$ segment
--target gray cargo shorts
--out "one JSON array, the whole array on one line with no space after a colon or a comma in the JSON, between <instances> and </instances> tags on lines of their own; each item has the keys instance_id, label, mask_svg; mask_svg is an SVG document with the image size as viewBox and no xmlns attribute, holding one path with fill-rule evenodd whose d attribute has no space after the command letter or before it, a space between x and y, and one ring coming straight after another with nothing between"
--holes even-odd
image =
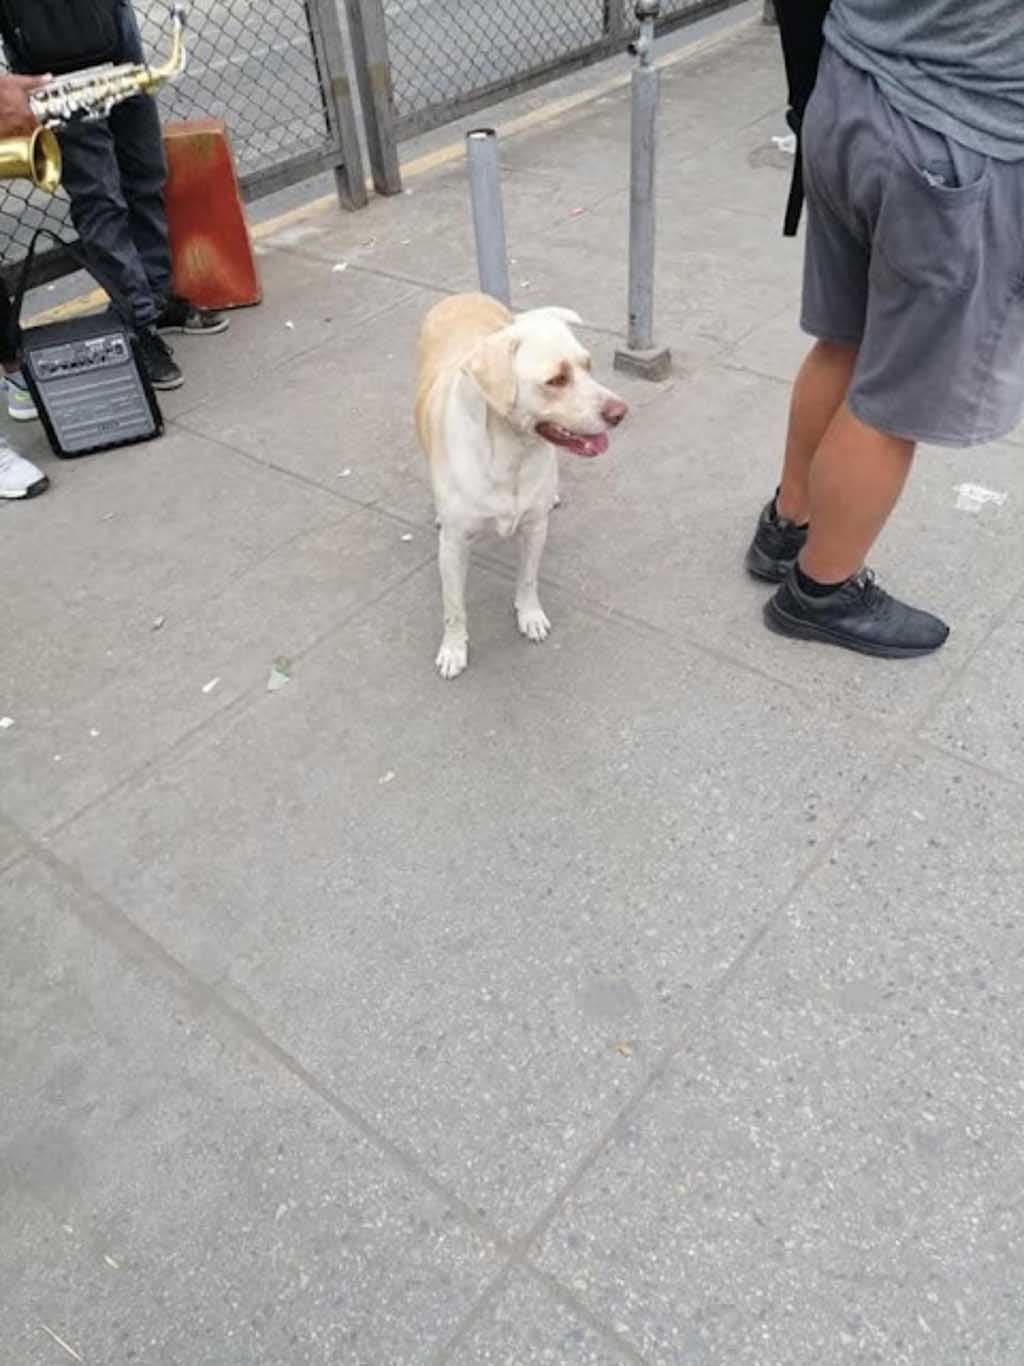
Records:
<instances>
[{"instance_id":1,"label":"gray cargo shorts","mask_svg":"<svg viewBox=\"0 0 1024 1366\"><path fill-rule=\"evenodd\" d=\"M815 90L805 116L803 134L807 222L801 325L813 337L860 346L847 403L858 418L874 428L906 439L960 447L1005 437L1024 414L1024 162L1002 162L973 151L905 117L886 100L873 78L849 64L826 44Z\"/></svg>"}]
</instances>

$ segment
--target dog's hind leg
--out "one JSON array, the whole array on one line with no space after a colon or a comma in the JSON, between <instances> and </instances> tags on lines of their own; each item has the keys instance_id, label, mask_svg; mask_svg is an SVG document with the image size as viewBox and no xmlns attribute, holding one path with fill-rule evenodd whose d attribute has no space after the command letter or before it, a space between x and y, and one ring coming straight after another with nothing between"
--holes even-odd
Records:
<instances>
[{"instance_id":1,"label":"dog's hind leg","mask_svg":"<svg viewBox=\"0 0 1024 1366\"><path fill-rule=\"evenodd\" d=\"M523 520L519 529L519 544L520 558L518 579L515 598L515 607L519 629L526 638L539 643L546 639L550 630L550 623L541 606L538 595L539 568L546 540L548 527L548 514L544 512L535 514Z\"/></svg>"},{"instance_id":2,"label":"dog's hind leg","mask_svg":"<svg viewBox=\"0 0 1024 1366\"><path fill-rule=\"evenodd\" d=\"M470 541L464 533L442 526L439 538L439 564L442 587L444 618L444 634L435 665L445 679L455 678L466 669L468 661L468 634L465 601L465 594L470 554Z\"/></svg>"}]
</instances>

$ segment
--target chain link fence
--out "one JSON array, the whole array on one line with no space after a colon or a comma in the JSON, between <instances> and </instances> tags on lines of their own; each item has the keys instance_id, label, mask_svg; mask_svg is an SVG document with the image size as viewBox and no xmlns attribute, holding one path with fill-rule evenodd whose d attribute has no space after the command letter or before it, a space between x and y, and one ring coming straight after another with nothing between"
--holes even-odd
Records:
<instances>
[{"instance_id":1,"label":"chain link fence","mask_svg":"<svg viewBox=\"0 0 1024 1366\"><path fill-rule=\"evenodd\" d=\"M340 26L334 0L325 5L316 0L191 0L186 33L188 64L184 78L160 91L158 99L163 119L216 118L224 119L246 198L254 198L341 163L346 152L361 185L362 173L358 150L351 151L355 136L354 115L332 102L334 81L321 81L322 68L341 63ZM0 181L0 256L9 279L39 225L70 236L67 197L42 195L24 181ZM135 7L147 55L154 64L165 59L171 41L170 6L163 0L136 0ZM66 264L52 251L40 259L39 281L61 272Z\"/></svg>"},{"instance_id":2,"label":"chain link fence","mask_svg":"<svg viewBox=\"0 0 1024 1366\"><path fill-rule=\"evenodd\" d=\"M487 102L524 89L547 78L622 51L635 27L633 0L364 0L364 8L382 3L392 86L395 135L400 139L423 132ZM691 21L729 4L731 0L662 0L661 30Z\"/></svg>"},{"instance_id":3,"label":"chain link fence","mask_svg":"<svg viewBox=\"0 0 1024 1366\"><path fill-rule=\"evenodd\" d=\"M602 48L611 36L612 16L600 0L560 0L560 4L534 0L481 0L480 4L460 0L384 0L396 119L400 137L409 135L440 122L472 96L510 86L528 74L565 63L576 55Z\"/></svg>"}]
</instances>

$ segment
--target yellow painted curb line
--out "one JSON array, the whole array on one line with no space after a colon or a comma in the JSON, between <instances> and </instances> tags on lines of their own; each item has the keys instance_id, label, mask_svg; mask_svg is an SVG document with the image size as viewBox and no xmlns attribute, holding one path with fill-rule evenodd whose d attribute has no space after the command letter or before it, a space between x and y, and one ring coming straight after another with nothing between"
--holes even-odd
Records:
<instances>
[{"instance_id":1,"label":"yellow painted curb line","mask_svg":"<svg viewBox=\"0 0 1024 1366\"><path fill-rule=\"evenodd\" d=\"M624 73L587 88L573 95L554 100L536 109L497 126L499 137L510 138L544 125L582 106L629 86L632 73ZM739 36L747 29L761 24L761 18L756 14L660 59L654 64L660 69L667 69L697 58ZM250 228L253 241L260 241L295 223L319 216L336 207L337 197L329 193ZM404 180L412 179L461 160L465 154L464 142L459 140L401 164L401 173ZM25 325L32 326L63 320L81 315L104 305L108 297L104 290L96 289L34 316ZM367 190L373 193L372 183L367 181Z\"/></svg>"}]
</instances>

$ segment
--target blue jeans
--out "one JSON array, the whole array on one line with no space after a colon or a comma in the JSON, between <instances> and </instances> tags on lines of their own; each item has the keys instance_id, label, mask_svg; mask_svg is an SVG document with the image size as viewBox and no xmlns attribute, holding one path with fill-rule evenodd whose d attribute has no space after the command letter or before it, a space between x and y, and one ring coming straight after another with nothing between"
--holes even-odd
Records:
<instances>
[{"instance_id":1,"label":"blue jeans","mask_svg":"<svg viewBox=\"0 0 1024 1366\"><path fill-rule=\"evenodd\" d=\"M154 98L141 94L114 107L107 119L70 125L58 131L64 166L63 183L70 199L71 217L94 276L110 295L115 307L130 327L142 328L154 323L167 302L171 278L171 257L164 201L167 170L160 121ZM142 62L144 57L138 25L129 0L118 0L118 18L122 44L119 62Z\"/></svg>"}]
</instances>

